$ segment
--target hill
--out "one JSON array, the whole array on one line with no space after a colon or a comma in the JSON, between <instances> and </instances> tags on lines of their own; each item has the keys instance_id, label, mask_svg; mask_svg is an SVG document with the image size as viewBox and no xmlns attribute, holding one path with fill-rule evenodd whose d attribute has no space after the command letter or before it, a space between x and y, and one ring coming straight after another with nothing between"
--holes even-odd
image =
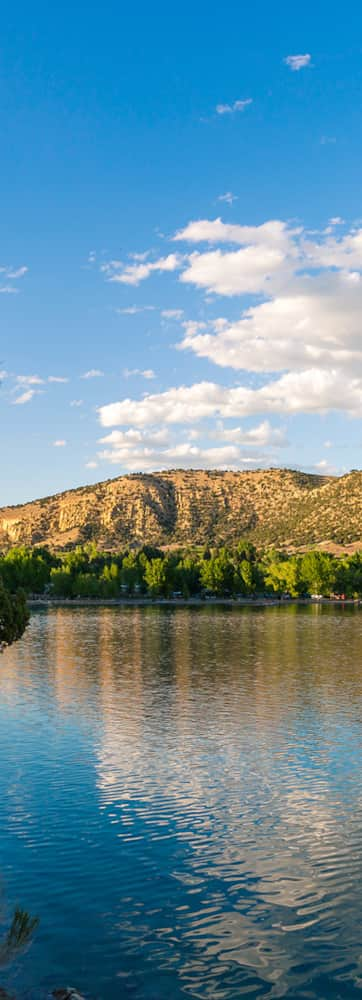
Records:
<instances>
[{"instance_id":1,"label":"hill","mask_svg":"<svg viewBox=\"0 0 362 1000\"><path fill-rule=\"evenodd\" d=\"M247 537L256 544L295 548L309 546L344 548L362 543L362 472L353 472L341 478L310 475L290 470L272 469L240 472L198 471L173 471L150 474L126 475L91 486L82 487L22 505L0 509L0 547L4 549L12 545L47 545L54 548L65 548L93 539L102 550L153 544L164 546L232 543L241 537Z\"/></svg>"}]
</instances>

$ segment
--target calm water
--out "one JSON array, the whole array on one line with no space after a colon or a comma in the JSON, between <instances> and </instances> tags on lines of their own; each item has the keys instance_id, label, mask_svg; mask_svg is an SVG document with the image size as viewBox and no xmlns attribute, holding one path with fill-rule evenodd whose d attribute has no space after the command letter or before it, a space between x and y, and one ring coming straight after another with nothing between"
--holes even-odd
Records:
<instances>
[{"instance_id":1,"label":"calm water","mask_svg":"<svg viewBox=\"0 0 362 1000\"><path fill-rule=\"evenodd\" d=\"M225 1000L243 997L348 998L362 995L362 612L353 609L289 608L233 610L214 608L62 609L34 614L27 637L0 658L0 925L5 929L16 901L41 918L32 948L13 966L0 970L0 984L16 992L17 999L45 1000L55 986L75 985L93 1000L180 1000L186 998Z\"/></svg>"}]
</instances>

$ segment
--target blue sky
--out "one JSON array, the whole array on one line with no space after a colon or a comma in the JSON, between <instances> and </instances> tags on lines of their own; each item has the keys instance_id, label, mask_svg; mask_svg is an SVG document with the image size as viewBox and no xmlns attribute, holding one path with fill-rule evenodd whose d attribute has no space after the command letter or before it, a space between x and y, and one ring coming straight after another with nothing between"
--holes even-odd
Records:
<instances>
[{"instance_id":1,"label":"blue sky","mask_svg":"<svg viewBox=\"0 0 362 1000\"><path fill-rule=\"evenodd\" d=\"M362 207L361 202L362 12L355 3L338 17L326 3L237 5L184 4L174 12L165 3L127 8L111 2L103 6L20 4L5 16L0 49L2 146L0 295L2 383L0 393L2 481L1 504L15 503L126 472L180 467L251 468L278 465L339 474L361 465L362 359Z\"/></svg>"}]
</instances>

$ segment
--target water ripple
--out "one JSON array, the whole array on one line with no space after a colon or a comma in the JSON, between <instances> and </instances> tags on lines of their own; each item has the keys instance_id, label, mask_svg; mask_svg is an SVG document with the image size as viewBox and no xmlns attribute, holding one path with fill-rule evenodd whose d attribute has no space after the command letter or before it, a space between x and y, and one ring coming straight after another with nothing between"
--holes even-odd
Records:
<instances>
[{"instance_id":1,"label":"water ripple","mask_svg":"<svg viewBox=\"0 0 362 1000\"><path fill-rule=\"evenodd\" d=\"M310 608L224 610L214 609L61 609L34 615L27 637L0 658L0 835L3 896L0 917L4 930L16 901L41 917L40 928L31 951L0 976L0 982L26 1000L46 1000L53 986L73 982L93 1000L171 1000L184 997L219 1000L254 997L320 1000L355 997L362 987L362 905L359 888L362 872L361 672L362 614L354 610Z\"/></svg>"}]
</instances>

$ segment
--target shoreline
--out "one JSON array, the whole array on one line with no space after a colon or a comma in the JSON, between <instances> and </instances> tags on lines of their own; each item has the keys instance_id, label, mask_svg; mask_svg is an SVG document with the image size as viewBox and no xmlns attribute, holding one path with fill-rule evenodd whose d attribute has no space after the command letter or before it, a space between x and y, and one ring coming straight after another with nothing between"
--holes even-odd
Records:
<instances>
[{"instance_id":1,"label":"shoreline","mask_svg":"<svg viewBox=\"0 0 362 1000\"><path fill-rule=\"evenodd\" d=\"M226 597L204 598L158 598L136 597L108 598L55 598L40 597L26 600L29 608L46 607L151 607L163 606L182 607L202 607L219 606L242 607L282 607L294 605L324 605L343 606L347 605L358 607L362 605L362 598L348 598L344 599L330 598L315 599L311 598L230 598Z\"/></svg>"}]
</instances>

